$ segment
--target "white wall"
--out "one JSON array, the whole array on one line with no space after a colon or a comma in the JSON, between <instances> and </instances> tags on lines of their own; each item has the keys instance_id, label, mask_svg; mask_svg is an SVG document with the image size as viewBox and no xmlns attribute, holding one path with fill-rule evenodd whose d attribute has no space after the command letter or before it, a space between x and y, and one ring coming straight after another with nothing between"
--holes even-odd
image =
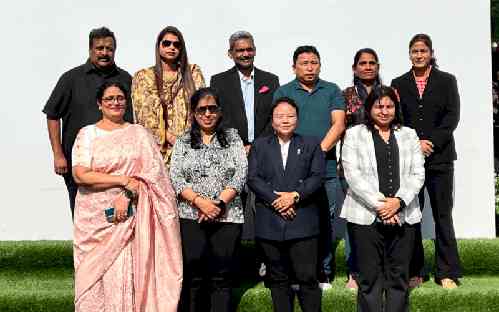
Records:
<instances>
[{"instance_id":1,"label":"white wall","mask_svg":"<svg viewBox=\"0 0 499 312\"><path fill-rule=\"evenodd\" d=\"M351 81L351 63L356 49L372 46L379 53L384 81L389 84L392 78L409 69L408 42L413 34L423 32L432 35L437 59L442 70L449 71L457 76L462 103L461 120L456 135L458 155L455 179L456 183L454 219L457 235L461 237L492 237L494 233L494 207L490 70L489 1L424 0L416 1L254 1L250 2L222 1L62 1L17 0L3 5L0 21L2 31L1 82L2 95L0 132L2 140L0 192L1 197L0 240L43 239L70 239L72 225L63 181L52 173L52 160L42 108L58 78L65 71L84 62L88 54L88 34L91 28L106 25L116 33L118 42L116 63L132 73L154 62L154 38L165 25L177 25L187 39L190 61L201 65L206 79L232 65L226 54L228 37L232 32L243 29L252 32L256 39L258 67L277 73L282 84L292 79L291 64L292 51L300 44L315 44L322 55L322 78L338 83L344 89Z\"/></svg>"}]
</instances>

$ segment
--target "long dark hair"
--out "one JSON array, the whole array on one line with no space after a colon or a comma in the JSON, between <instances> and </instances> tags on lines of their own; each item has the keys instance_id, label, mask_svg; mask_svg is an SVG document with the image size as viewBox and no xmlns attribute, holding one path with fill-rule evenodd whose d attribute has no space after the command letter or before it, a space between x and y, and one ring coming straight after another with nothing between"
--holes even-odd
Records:
<instances>
[{"instance_id":1,"label":"long dark hair","mask_svg":"<svg viewBox=\"0 0 499 312\"><path fill-rule=\"evenodd\" d=\"M409 51L413 45L417 42L421 42L423 43L430 49L432 56L432 57L429 64L438 69L438 65L434 56L434 53L432 45L432 41L429 35L420 33L422 34L417 34L413 36L409 43Z\"/></svg>"},{"instance_id":2,"label":"long dark hair","mask_svg":"<svg viewBox=\"0 0 499 312\"><path fill-rule=\"evenodd\" d=\"M357 51L354 56L354 61L351 68L355 68L358 64L359 61L362 54L368 54L372 55L377 63L379 64L379 59L377 54L374 49L368 48L364 48ZM355 86L358 82L360 82L360 78L358 77L354 74L353 81ZM381 84L381 80L379 74L379 70L378 72L375 80L377 84Z\"/></svg>"},{"instance_id":3,"label":"long dark hair","mask_svg":"<svg viewBox=\"0 0 499 312\"><path fill-rule=\"evenodd\" d=\"M213 98L218 107L220 106L219 102L219 98L217 92L212 88L208 87L206 88L201 88L194 92L191 98L190 102L191 112L194 114L196 108L200 101L205 98ZM201 129L196 119L197 118L193 118L190 133L190 140L191 148L196 149L200 149L202 145ZM215 135L218 141L222 148L226 148L229 146L227 138L226 128L222 124L223 115L220 116L215 127Z\"/></svg>"},{"instance_id":4,"label":"long dark hair","mask_svg":"<svg viewBox=\"0 0 499 312\"><path fill-rule=\"evenodd\" d=\"M399 128L402 126L403 122L402 114L400 108L400 104L397 96L393 88L386 86L379 86L374 88L367 98L365 102L365 121L364 123L370 131L373 131L375 123L371 115L371 111L375 103L385 97L390 98L393 102L395 106L395 115L393 120L390 125L391 128Z\"/></svg>"},{"instance_id":5,"label":"long dark hair","mask_svg":"<svg viewBox=\"0 0 499 312\"><path fill-rule=\"evenodd\" d=\"M161 57L159 51L162 38L168 33L175 35L178 39L181 45L177 62L179 68L182 76L181 87L184 92L186 107L187 112L188 110L188 102L195 90L195 86L188 60L185 42L183 35L175 26L167 26L158 34L155 45L155 65L154 69L156 84L160 101L162 101L164 92L163 89L163 72L161 62Z\"/></svg>"}]
</instances>

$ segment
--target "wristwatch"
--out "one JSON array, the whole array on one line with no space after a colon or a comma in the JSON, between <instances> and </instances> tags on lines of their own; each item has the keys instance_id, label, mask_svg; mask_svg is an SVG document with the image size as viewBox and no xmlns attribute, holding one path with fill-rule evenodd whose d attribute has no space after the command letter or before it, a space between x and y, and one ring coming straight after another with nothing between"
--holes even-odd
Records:
<instances>
[{"instance_id":1,"label":"wristwatch","mask_svg":"<svg viewBox=\"0 0 499 312\"><path fill-rule=\"evenodd\" d=\"M218 202L217 206L221 209L221 211L220 215L223 215L225 213L227 204L222 200L223 199L218 198Z\"/></svg>"},{"instance_id":2,"label":"wristwatch","mask_svg":"<svg viewBox=\"0 0 499 312\"><path fill-rule=\"evenodd\" d=\"M129 199L134 199L136 195L135 194L135 193L130 190L125 188L123 191L123 192L126 198L127 197Z\"/></svg>"},{"instance_id":3,"label":"wristwatch","mask_svg":"<svg viewBox=\"0 0 499 312\"><path fill-rule=\"evenodd\" d=\"M293 191L294 195L294 202L297 203L300 199L300 195L299 193L295 191L294 193Z\"/></svg>"},{"instance_id":4,"label":"wristwatch","mask_svg":"<svg viewBox=\"0 0 499 312\"><path fill-rule=\"evenodd\" d=\"M401 210L405 208L407 206L404 200L400 197L394 197L398 199L400 203L400 207L399 209Z\"/></svg>"}]
</instances>

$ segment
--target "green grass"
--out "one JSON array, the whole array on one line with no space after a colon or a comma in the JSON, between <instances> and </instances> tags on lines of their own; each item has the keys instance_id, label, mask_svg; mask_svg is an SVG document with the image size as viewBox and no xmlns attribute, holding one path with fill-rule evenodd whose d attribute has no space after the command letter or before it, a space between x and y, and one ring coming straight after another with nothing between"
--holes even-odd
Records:
<instances>
[{"instance_id":1,"label":"green grass","mask_svg":"<svg viewBox=\"0 0 499 312\"><path fill-rule=\"evenodd\" d=\"M17 311L48 311L53 312L74 311L73 300L73 263L71 242L39 241L35 242L0 242L0 312ZM420 288L413 291L411 295L411 311L431 312L436 311L456 311L460 312L477 311L499 311L499 239L493 240L459 240L459 248L465 276L462 280L462 285L458 289L447 291L442 289L432 281L427 282ZM325 292L323 296L323 311L355 311L355 293L344 288L345 276L345 265L343 259L343 244L340 244L337 251L337 278L331 290ZM245 276L236 292L240 298L239 312L261 312L272 311L271 301L269 291L252 278ZM254 246L246 243L243 248L242 265L246 272L252 265L251 256L254 252ZM427 263L431 264L433 260L433 245L431 241L424 241ZM297 306L295 311L300 311Z\"/></svg>"}]
</instances>

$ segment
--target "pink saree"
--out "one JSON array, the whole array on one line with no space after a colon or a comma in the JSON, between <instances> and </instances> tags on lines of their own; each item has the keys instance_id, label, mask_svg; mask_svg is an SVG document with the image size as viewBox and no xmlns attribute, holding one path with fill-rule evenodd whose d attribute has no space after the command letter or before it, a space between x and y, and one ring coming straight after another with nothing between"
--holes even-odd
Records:
<instances>
[{"instance_id":1,"label":"pink saree","mask_svg":"<svg viewBox=\"0 0 499 312\"><path fill-rule=\"evenodd\" d=\"M111 174L133 176L140 180L139 196L135 214L124 222L115 225L106 221L104 210L112 206L113 201L121 190L117 188L95 191L80 186L76 200L74 227L75 301L75 310L83 312L113 311L142 312L176 311L180 295L182 279L182 256L179 226L175 195L163 163L161 155L151 135L140 125L131 125L123 129L116 130L93 141L91 170ZM75 143L77 151L79 141L85 135L81 131Z\"/></svg>"}]
</instances>

